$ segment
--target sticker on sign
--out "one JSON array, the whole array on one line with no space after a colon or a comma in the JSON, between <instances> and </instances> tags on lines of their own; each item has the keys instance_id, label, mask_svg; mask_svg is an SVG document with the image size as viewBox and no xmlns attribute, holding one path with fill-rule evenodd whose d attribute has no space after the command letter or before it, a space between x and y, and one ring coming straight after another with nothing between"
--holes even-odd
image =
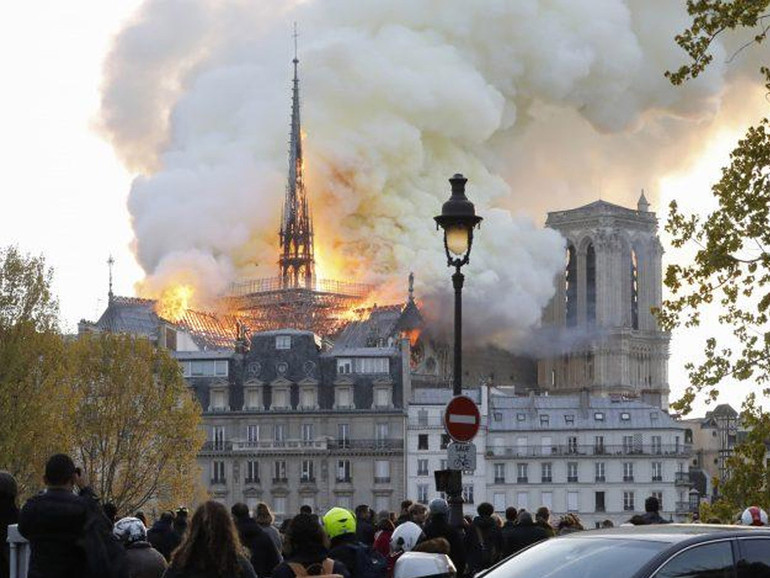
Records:
<instances>
[{"instance_id":1,"label":"sticker on sign","mask_svg":"<svg viewBox=\"0 0 770 578\"><path fill-rule=\"evenodd\" d=\"M453 442L447 445L447 468L451 470L459 470L468 471L476 469L476 446L472 443L461 443Z\"/></svg>"}]
</instances>

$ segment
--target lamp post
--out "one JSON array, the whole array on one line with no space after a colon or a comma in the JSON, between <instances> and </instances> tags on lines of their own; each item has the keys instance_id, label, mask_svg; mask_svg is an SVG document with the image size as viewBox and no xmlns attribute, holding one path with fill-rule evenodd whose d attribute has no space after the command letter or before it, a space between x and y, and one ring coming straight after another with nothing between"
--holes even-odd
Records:
<instances>
[{"instance_id":1,"label":"lamp post","mask_svg":"<svg viewBox=\"0 0 770 578\"><path fill-rule=\"evenodd\" d=\"M454 311L454 351L453 396L462 395L462 290L464 282L464 276L461 271L462 266L468 263L473 240L473 230L482 222L482 217L476 215L474 204L465 196L465 186L467 179L458 173L449 179L451 186L451 197L443 204L441 214L433 218L438 226L444 230L444 245L448 266L456 268L452 278L455 296ZM462 525L462 487L460 482L459 487L451 487L447 491L451 523L458 527Z\"/></svg>"}]
</instances>

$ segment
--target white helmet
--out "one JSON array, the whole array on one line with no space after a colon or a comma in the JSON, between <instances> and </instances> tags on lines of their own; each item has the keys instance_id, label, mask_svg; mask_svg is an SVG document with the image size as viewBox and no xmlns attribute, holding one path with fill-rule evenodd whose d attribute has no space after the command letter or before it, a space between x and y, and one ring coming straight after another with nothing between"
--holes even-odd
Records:
<instances>
[{"instance_id":1,"label":"white helmet","mask_svg":"<svg viewBox=\"0 0 770 578\"><path fill-rule=\"evenodd\" d=\"M417 543L422 533L420 526L413 522L408 521L399 525L393 532L391 536L390 545L391 552L397 552L401 551L408 552L412 550Z\"/></svg>"},{"instance_id":2,"label":"white helmet","mask_svg":"<svg viewBox=\"0 0 770 578\"><path fill-rule=\"evenodd\" d=\"M757 506L752 506L743 511L741 518L741 524L751 526L768 526L768 516L766 512Z\"/></svg>"},{"instance_id":3,"label":"white helmet","mask_svg":"<svg viewBox=\"0 0 770 578\"><path fill-rule=\"evenodd\" d=\"M436 554L417 552L408 552L400 556L395 565L393 575L394 578L422 578L426 577L435 578L456 578L456 569L450 558L444 554Z\"/></svg>"}]
</instances>

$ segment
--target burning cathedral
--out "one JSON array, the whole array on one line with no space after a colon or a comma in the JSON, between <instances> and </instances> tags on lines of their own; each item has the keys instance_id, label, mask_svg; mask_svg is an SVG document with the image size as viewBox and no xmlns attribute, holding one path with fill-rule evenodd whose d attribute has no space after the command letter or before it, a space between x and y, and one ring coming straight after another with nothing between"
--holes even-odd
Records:
<instances>
[{"instance_id":1,"label":"burning cathedral","mask_svg":"<svg viewBox=\"0 0 770 578\"><path fill-rule=\"evenodd\" d=\"M269 502L280 519L293 514L304 504L316 510L335 505L350 508L365 502L378 511L396 509L403 498L427 497L424 475L438 467L442 455L423 453L417 461L412 452L445 447L439 422L428 416L429 408L410 418L410 405L450 390L451 374L447 347L434 339L415 299L411 275L404 303L386 306L368 305L372 286L316 277L313 219L305 183L297 58L294 54L288 176L279 229L278 271L276 277L234 282L215 313L185 309L168 316L155 300L113 295L111 279L108 306L97 322L80 321L79 332L118 332L142 336L167 349L180 363L184 377L202 406L207 440L199 454L203 484L213 497L229 504L241 501L253 508L259 500ZM491 417L489 431L511 427L492 406L526 392L572 393L645 399L658 409L666 407L668 336L658 329L648 309L660 302L661 268L656 219L643 196L634 210L602 201L568 211L550 213L547 222L568 240L565 273L555 279L555 296L544 316L545 351L522 357L491 347L465 350L463 379L469 388L481 385ZM478 496L483 496L486 484L483 466L474 478ZM419 463L416 473L410 471L412 461Z\"/></svg>"}]
</instances>

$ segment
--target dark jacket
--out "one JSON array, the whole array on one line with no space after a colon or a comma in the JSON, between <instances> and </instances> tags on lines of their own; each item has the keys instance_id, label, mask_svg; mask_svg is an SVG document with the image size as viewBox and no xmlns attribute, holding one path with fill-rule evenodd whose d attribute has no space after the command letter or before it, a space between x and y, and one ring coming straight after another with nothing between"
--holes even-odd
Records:
<instances>
[{"instance_id":1,"label":"dark jacket","mask_svg":"<svg viewBox=\"0 0 770 578\"><path fill-rule=\"evenodd\" d=\"M7 542L7 526L18 523L18 509L15 504L13 496L0 495L0 578L8 578L10 570L9 566L10 562L9 545Z\"/></svg>"},{"instance_id":2,"label":"dark jacket","mask_svg":"<svg viewBox=\"0 0 770 578\"><path fill-rule=\"evenodd\" d=\"M372 524L366 519L359 516L356 521L356 539L369 547L373 547L375 536L375 530Z\"/></svg>"},{"instance_id":3,"label":"dark jacket","mask_svg":"<svg viewBox=\"0 0 770 578\"><path fill-rule=\"evenodd\" d=\"M355 576L357 571L356 564L356 550L350 546L361 543L357 540L356 535L351 533L336 537L331 542L331 547L329 551L329 557L337 561L342 563L349 572L351 576Z\"/></svg>"},{"instance_id":4,"label":"dark jacket","mask_svg":"<svg viewBox=\"0 0 770 578\"><path fill-rule=\"evenodd\" d=\"M250 563L245 557L239 556L240 575L236 577L235 575L229 576L221 576L209 574L205 574L200 572L184 572L172 566L169 567L163 577L164 578L257 578Z\"/></svg>"},{"instance_id":5,"label":"dark jacket","mask_svg":"<svg viewBox=\"0 0 770 578\"><path fill-rule=\"evenodd\" d=\"M272 578L294 578L296 575L289 565L289 562L301 564L306 567L323 561L327 557L333 558L328 550L320 546L303 548L300 552L294 553L276 567L273 572ZM343 578L350 578L351 575L347 567L341 562L335 559L335 563L333 568L333 572L343 576Z\"/></svg>"},{"instance_id":6,"label":"dark jacket","mask_svg":"<svg viewBox=\"0 0 770 578\"><path fill-rule=\"evenodd\" d=\"M550 538L548 532L543 528L530 521L511 526L504 526L502 534L502 556L506 557L532 544Z\"/></svg>"},{"instance_id":7,"label":"dark jacket","mask_svg":"<svg viewBox=\"0 0 770 578\"><path fill-rule=\"evenodd\" d=\"M643 524L647 525L656 524L668 524L669 522L660 516L659 512L647 512L641 516L640 516L642 520L644 520Z\"/></svg>"},{"instance_id":8,"label":"dark jacket","mask_svg":"<svg viewBox=\"0 0 770 578\"><path fill-rule=\"evenodd\" d=\"M242 544L250 551L250 560L256 574L261 578L271 576L274 569L280 562L279 556L274 543L270 537L259 525L256 521L249 517L236 519L236 524Z\"/></svg>"},{"instance_id":9,"label":"dark jacket","mask_svg":"<svg viewBox=\"0 0 770 578\"><path fill-rule=\"evenodd\" d=\"M166 570L167 564L165 559L158 551L153 548L149 542L141 541L132 543L126 547L126 561L129 578L161 578Z\"/></svg>"},{"instance_id":10,"label":"dark jacket","mask_svg":"<svg viewBox=\"0 0 770 578\"><path fill-rule=\"evenodd\" d=\"M173 551L181 542L181 537L174 529L171 521L157 520L147 532L147 540L156 550L162 554L166 561L170 561L171 555Z\"/></svg>"},{"instance_id":11,"label":"dark jacket","mask_svg":"<svg viewBox=\"0 0 770 578\"><path fill-rule=\"evenodd\" d=\"M494 519L490 516L477 516L473 521L471 531L475 531L476 537L476 546L478 549L478 559L473 569L474 573L487 569L500 559L502 550L502 539L501 530Z\"/></svg>"},{"instance_id":12,"label":"dark jacket","mask_svg":"<svg viewBox=\"0 0 770 578\"><path fill-rule=\"evenodd\" d=\"M27 500L21 511L19 518L19 531L31 543L31 554L28 578L81 578L87 574L87 563L84 549L81 544L84 527L90 511L100 508L98 503L91 492L85 489L80 496L63 489L49 489Z\"/></svg>"},{"instance_id":13,"label":"dark jacket","mask_svg":"<svg viewBox=\"0 0 770 578\"><path fill-rule=\"evenodd\" d=\"M436 515L432 515L424 527L423 532L423 536L420 541L443 537L449 542L450 548L450 552L449 556L456 568L458 576L462 576L465 572L466 562L466 553L463 534L459 529L450 526L445 516Z\"/></svg>"}]
</instances>

